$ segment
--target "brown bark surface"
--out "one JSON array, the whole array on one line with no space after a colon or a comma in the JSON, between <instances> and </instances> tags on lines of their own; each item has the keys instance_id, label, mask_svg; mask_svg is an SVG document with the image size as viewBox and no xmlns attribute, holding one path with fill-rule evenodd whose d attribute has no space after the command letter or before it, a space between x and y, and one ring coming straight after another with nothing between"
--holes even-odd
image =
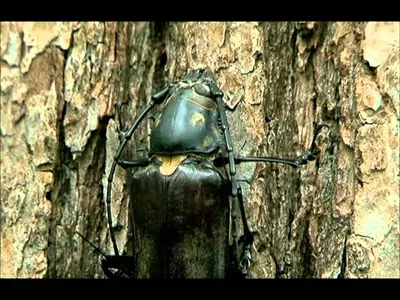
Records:
<instances>
[{"instance_id":1,"label":"brown bark surface","mask_svg":"<svg viewBox=\"0 0 400 300\"><path fill-rule=\"evenodd\" d=\"M310 145L316 123L326 124L318 139L321 152L319 159L299 169L283 165L255 163L239 164L237 175L243 188L250 228L258 233L252 250L254 261L249 273L251 278L353 278L400 277L399 208L399 64L399 23L240 22L192 23L85 23L13 23L1 22L1 223L0 278L103 278L98 254L74 232L80 232L104 252L112 254L105 205L107 178L119 142L114 105L123 102L129 104L124 111L125 120L131 122L153 94L170 81L179 79L190 70L204 66L214 72L225 97L235 152L239 155L296 157ZM130 172L117 168L113 183L112 214L119 248L131 251L128 214ZM146 141L150 130L144 123L123 156L131 158Z\"/></svg>"}]
</instances>

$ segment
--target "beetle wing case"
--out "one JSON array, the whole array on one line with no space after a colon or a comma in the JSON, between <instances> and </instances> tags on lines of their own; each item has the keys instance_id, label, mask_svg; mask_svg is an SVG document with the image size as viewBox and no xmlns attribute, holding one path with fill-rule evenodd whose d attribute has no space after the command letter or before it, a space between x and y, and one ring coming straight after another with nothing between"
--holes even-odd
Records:
<instances>
[{"instance_id":1,"label":"beetle wing case","mask_svg":"<svg viewBox=\"0 0 400 300\"><path fill-rule=\"evenodd\" d=\"M140 249L136 267L139 278L147 277L154 278L224 278L227 266L229 229L229 207L225 180L218 170L213 166L199 158L189 157L182 162L171 176L165 176L160 173L160 162L155 156L148 167L134 173L132 185L132 211L134 223L134 248Z\"/></svg>"}]
</instances>

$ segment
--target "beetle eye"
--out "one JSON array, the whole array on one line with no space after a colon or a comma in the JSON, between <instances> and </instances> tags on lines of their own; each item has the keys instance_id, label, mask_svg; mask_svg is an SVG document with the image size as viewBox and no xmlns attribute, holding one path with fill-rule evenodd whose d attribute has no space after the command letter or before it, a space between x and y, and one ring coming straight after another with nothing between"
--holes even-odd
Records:
<instances>
[{"instance_id":1,"label":"beetle eye","mask_svg":"<svg viewBox=\"0 0 400 300\"><path fill-rule=\"evenodd\" d=\"M198 72L198 79L202 78L204 71L203 69L199 69Z\"/></svg>"},{"instance_id":2,"label":"beetle eye","mask_svg":"<svg viewBox=\"0 0 400 300\"><path fill-rule=\"evenodd\" d=\"M202 84L198 84L194 85L194 88L197 94L201 95L205 97L209 97L210 99L211 95L209 86L204 83L200 83Z\"/></svg>"}]
</instances>

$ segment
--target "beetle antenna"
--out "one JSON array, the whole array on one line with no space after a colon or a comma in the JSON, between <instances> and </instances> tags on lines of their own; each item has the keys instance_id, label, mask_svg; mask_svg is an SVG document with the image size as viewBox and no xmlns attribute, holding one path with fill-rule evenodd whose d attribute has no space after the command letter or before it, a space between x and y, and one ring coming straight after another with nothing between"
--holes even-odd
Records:
<instances>
[{"instance_id":1,"label":"beetle antenna","mask_svg":"<svg viewBox=\"0 0 400 300\"><path fill-rule=\"evenodd\" d=\"M106 258L106 257L105 253L100 250L100 248L99 248L92 243L80 233L77 231L74 232L76 233L85 241L91 246L99 253L105 258Z\"/></svg>"}]
</instances>

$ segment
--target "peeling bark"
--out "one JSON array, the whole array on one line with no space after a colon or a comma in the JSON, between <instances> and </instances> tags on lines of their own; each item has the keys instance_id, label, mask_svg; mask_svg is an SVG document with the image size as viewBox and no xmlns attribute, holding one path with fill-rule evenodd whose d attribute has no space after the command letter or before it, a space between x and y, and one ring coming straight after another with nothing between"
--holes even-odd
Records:
<instances>
[{"instance_id":1,"label":"peeling bark","mask_svg":"<svg viewBox=\"0 0 400 300\"><path fill-rule=\"evenodd\" d=\"M249 273L251 278L345 278L400 277L399 212L399 23L361 23L277 22L269 23L235 22L145 23L105 22L11 23L1 22L1 255L0 276L7 278L103 278L98 254L74 232L79 232L106 253L113 253L108 232L105 205L107 178L119 141L114 105L124 102L123 118L128 126L149 100L152 94L195 68L206 67L215 73L224 95L235 153L245 156L271 156L296 157L310 145L315 123L327 124L317 141L322 150L319 159L299 169L273 164L251 163L238 165L237 175L245 196L245 205L251 229L257 232L253 250L254 261ZM119 248L131 254L129 208L129 182L132 174L117 167L112 189L113 221ZM124 153L126 157L138 156L137 150L147 143L150 125L142 124Z\"/></svg>"}]
</instances>

